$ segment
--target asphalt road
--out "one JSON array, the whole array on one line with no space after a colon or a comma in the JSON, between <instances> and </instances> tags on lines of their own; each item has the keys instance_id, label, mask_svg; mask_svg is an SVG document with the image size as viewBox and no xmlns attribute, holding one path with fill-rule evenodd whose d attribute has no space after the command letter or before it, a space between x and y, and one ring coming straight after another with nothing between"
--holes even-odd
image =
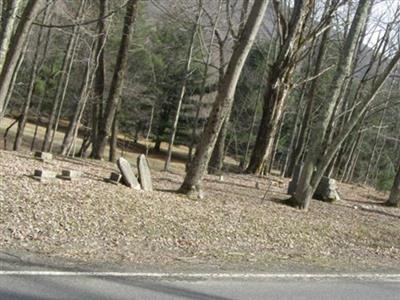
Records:
<instances>
[{"instance_id":1,"label":"asphalt road","mask_svg":"<svg viewBox=\"0 0 400 300\"><path fill-rule=\"evenodd\" d=\"M59 299L72 300L77 299L92 300L121 299L150 299L154 300L161 299L165 300L172 299L218 300L245 299L259 300L274 299L302 299L313 300L348 299L375 300L379 299L390 300L400 300L400 281L339 279L320 280L311 278L305 279L275 279L271 278L262 280L258 279L247 279L199 280L193 281L162 279L143 279L124 277L72 276L19 276L0 275L0 300L36 300Z\"/></svg>"}]
</instances>

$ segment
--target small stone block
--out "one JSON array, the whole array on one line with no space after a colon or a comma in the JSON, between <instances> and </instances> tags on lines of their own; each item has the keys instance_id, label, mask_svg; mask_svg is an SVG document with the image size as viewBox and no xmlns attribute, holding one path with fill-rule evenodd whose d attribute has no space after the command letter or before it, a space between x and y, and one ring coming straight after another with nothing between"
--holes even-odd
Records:
<instances>
[{"instance_id":1,"label":"small stone block","mask_svg":"<svg viewBox=\"0 0 400 300\"><path fill-rule=\"evenodd\" d=\"M56 173L52 171L36 169L34 172L34 176L46 178L54 178L56 177Z\"/></svg>"},{"instance_id":2,"label":"small stone block","mask_svg":"<svg viewBox=\"0 0 400 300\"><path fill-rule=\"evenodd\" d=\"M46 161L54 159L53 158L53 157L52 153L44 152L35 152L35 155L34 155L36 159L38 159L42 161Z\"/></svg>"},{"instance_id":3,"label":"small stone block","mask_svg":"<svg viewBox=\"0 0 400 300\"><path fill-rule=\"evenodd\" d=\"M81 178L82 174L82 172L81 171L69 170L62 170L62 172L61 176L59 176L61 179L73 181L78 179Z\"/></svg>"},{"instance_id":4,"label":"small stone block","mask_svg":"<svg viewBox=\"0 0 400 300\"><path fill-rule=\"evenodd\" d=\"M122 175L118 173L114 172L111 172L110 176L109 178L105 178L105 181L113 184L117 184L116 185L121 182L122 178Z\"/></svg>"},{"instance_id":5,"label":"small stone block","mask_svg":"<svg viewBox=\"0 0 400 300\"><path fill-rule=\"evenodd\" d=\"M82 172L81 171L71 170L62 170L62 176L65 177L78 178L82 176Z\"/></svg>"},{"instance_id":6,"label":"small stone block","mask_svg":"<svg viewBox=\"0 0 400 300\"><path fill-rule=\"evenodd\" d=\"M51 180L56 178L56 172L46 170L42 170L36 169L34 172L33 178L40 181L44 181Z\"/></svg>"}]
</instances>

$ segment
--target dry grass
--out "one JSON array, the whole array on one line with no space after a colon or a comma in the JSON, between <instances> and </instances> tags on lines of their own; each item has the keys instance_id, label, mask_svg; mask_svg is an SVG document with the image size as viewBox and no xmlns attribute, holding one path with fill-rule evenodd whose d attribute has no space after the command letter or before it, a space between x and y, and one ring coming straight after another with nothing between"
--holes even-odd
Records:
<instances>
[{"instance_id":1,"label":"dry grass","mask_svg":"<svg viewBox=\"0 0 400 300\"><path fill-rule=\"evenodd\" d=\"M309 212L305 213L281 204L279 200L284 199L287 182L277 177L263 178L245 175L226 174L223 182L218 181L218 177L207 176L205 181L206 199L202 201L193 201L169 191L177 189L182 181L183 166L176 163L172 173L159 172L163 163L156 159L150 159L156 192L134 191L120 185L116 187L101 180L117 167L113 164L88 160L58 158L46 164L32 159L32 155L2 151L0 157L0 249L26 250L46 256L93 262L103 261L141 265L175 266L179 264L191 266L214 265L229 268L235 266L250 268L265 269L275 266L292 265L347 269L400 269L400 209L383 207L386 195L361 187L340 185L341 193L345 200L332 204L313 201ZM85 173L83 180L75 182L57 180L47 183L40 183L28 177L38 167L60 172L62 168L81 170ZM128 159L135 164L134 154L129 154ZM263 200L265 190L271 185L267 197ZM255 187L257 181L261 189Z\"/></svg>"}]
</instances>

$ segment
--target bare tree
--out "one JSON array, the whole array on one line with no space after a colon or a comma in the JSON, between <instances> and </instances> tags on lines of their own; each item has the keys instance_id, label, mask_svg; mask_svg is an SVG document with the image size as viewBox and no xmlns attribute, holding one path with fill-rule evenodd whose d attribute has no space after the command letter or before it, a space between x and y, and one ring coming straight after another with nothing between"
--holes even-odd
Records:
<instances>
[{"instance_id":1,"label":"bare tree","mask_svg":"<svg viewBox=\"0 0 400 300\"><path fill-rule=\"evenodd\" d=\"M128 52L137 13L138 4L139 0L129 0L126 7L126 13L124 21L123 31L113 77L108 98L103 116L100 121L98 136L94 144L93 157L97 159L103 159L106 145L111 132L112 125L120 99L128 60Z\"/></svg>"},{"instance_id":2,"label":"bare tree","mask_svg":"<svg viewBox=\"0 0 400 300\"><path fill-rule=\"evenodd\" d=\"M71 35L69 39L66 52L63 61L60 74L58 81L56 93L51 111L49 116L45 134L44 139L42 146L42 151L51 151L58 125L68 85L73 63L77 47L77 43L79 36L80 26L75 26L72 31ZM79 20L82 16L84 12L85 1L81 1L77 12L74 20Z\"/></svg>"},{"instance_id":3,"label":"bare tree","mask_svg":"<svg viewBox=\"0 0 400 300\"><path fill-rule=\"evenodd\" d=\"M6 0L3 4L2 11L3 9L2 17L2 21L0 33L0 72L2 71L5 59L10 45L10 41L12 36L16 19L17 11L21 6L23 2L22 0Z\"/></svg>"},{"instance_id":4,"label":"bare tree","mask_svg":"<svg viewBox=\"0 0 400 300\"><path fill-rule=\"evenodd\" d=\"M40 49L43 37L44 30L42 26L39 30L38 38L37 39L33 61L33 64L31 70L28 92L25 102L22 109L20 121L18 123L18 127L14 143L13 150L18 151L21 145L27 120L28 120L29 111L34 93L36 81L41 63L39 59ZM42 22L45 22L47 19L48 13L47 9L43 15Z\"/></svg>"},{"instance_id":5,"label":"bare tree","mask_svg":"<svg viewBox=\"0 0 400 300\"><path fill-rule=\"evenodd\" d=\"M254 42L268 6L268 0L261 0L254 3L237 45L233 52L226 71L219 88L218 93L199 143L193 160L191 163L180 190L181 193L191 194L195 196L201 196L201 186L202 180L206 172L208 163L219 133L226 116L230 110L232 105L237 84L246 59Z\"/></svg>"},{"instance_id":6,"label":"bare tree","mask_svg":"<svg viewBox=\"0 0 400 300\"><path fill-rule=\"evenodd\" d=\"M306 31L307 23L314 7L314 0L295 1L291 19L287 21L282 12L280 1L274 1L274 6L279 22L279 52L269 72L266 90L264 96L264 102L262 119L259 128L255 145L250 160L250 162L246 170L248 173L261 174L266 166L269 165L274 144L274 140L282 114L285 102L290 90L292 83L292 78L304 45L304 41L307 40Z\"/></svg>"},{"instance_id":7,"label":"bare tree","mask_svg":"<svg viewBox=\"0 0 400 300\"><path fill-rule=\"evenodd\" d=\"M309 150L306 157L304 167L295 193L291 201L292 204L303 209L308 209L310 202L312 196L323 175L342 144L361 120L388 77L396 67L400 59L400 50L397 51L386 64L385 68L377 77L373 85L366 96L361 99L353 110L350 120L344 125L340 135L335 136L330 143L326 145L326 135L329 123L338 98L341 94L341 89L346 77L348 77L351 70L351 65L354 58L357 41L357 37L364 27L367 19L369 8L372 3L372 0L360 0L358 7L342 52L338 62L336 71L332 81L330 90L332 97L328 103L323 106L323 110L311 133Z\"/></svg>"},{"instance_id":8,"label":"bare tree","mask_svg":"<svg viewBox=\"0 0 400 300\"><path fill-rule=\"evenodd\" d=\"M4 106L13 75L18 63L18 60L24 47L23 46L26 41L28 35L32 24L41 7L42 0L29 0L24 9L21 18L15 31L10 40L9 47L4 48L5 54L1 54L5 56L0 75L0 115L2 115L5 108Z\"/></svg>"},{"instance_id":9,"label":"bare tree","mask_svg":"<svg viewBox=\"0 0 400 300\"><path fill-rule=\"evenodd\" d=\"M172 155L172 148L174 144L176 134L181 110L183 101L185 96L188 79L190 75L190 70L193 56L193 52L195 43L195 39L198 32L203 12L202 1L200 0L198 10L196 21L193 26L191 35L187 51L184 75L181 88L179 95L178 103L174 119L171 133L168 146L167 156L164 167L164 171L168 171Z\"/></svg>"},{"instance_id":10,"label":"bare tree","mask_svg":"<svg viewBox=\"0 0 400 300\"><path fill-rule=\"evenodd\" d=\"M98 33L98 38L95 57L97 58L96 68L95 73L95 77L93 89L92 118L92 127L91 136L92 144L94 145L99 131L100 121L103 115L104 111L103 105L104 103L105 75L105 71L104 50L107 39L108 31L108 23L106 17L107 14L108 0L99 0L99 10ZM93 153L90 155L93 156Z\"/></svg>"}]
</instances>

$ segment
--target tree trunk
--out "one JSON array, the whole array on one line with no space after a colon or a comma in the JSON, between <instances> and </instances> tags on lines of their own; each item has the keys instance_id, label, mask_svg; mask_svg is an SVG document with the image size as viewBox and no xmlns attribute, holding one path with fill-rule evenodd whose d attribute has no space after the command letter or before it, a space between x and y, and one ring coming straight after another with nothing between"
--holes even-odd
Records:
<instances>
[{"instance_id":1,"label":"tree trunk","mask_svg":"<svg viewBox=\"0 0 400 300\"><path fill-rule=\"evenodd\" d=\"M198 29L200 25L202 14L203 7L201 6L202 2L200 1L199 9L198 14L195 25L193 26L192 33L188 49L186 60L185 71L180 93L177 109L175 114L174 121L169 141L168 148L167 157L165 162L164 171L168 171L171 160L172 154L172 150L174 143L178 125L182 105L186 92L186 88L191 65L194 47L194 44Z\"/></svg>"},{"instance_id":2,"label":"tree trunk","mask_svg":"<svg viewBox=\"0 0 400 300\"><path fill-rule=\"evenodd\" d=\"M107 39L107 21L106 17L108 4L108 0L99 0L99 12L98 33L98 37L95 57L97 61L96 62L95 78L94 83L93 91L92 114L92 127L91 136L92 144L94 145L99 131L100 121L104 113L103 108L104 101L105 79L105 73L104 50ZM92 149L91 157L93 157L95 151Z\"/></svg>"},{"instance_id":3,"label":"tree trunk","mask_svg":"<svg viewBox=\"0 0 400 300\"><path fill-rule=\"evenodd\" d=\"M39 65L40 63L39 58L40 46L42 42L43 32L42 26L39 30L34 57L33 60L33 64L31 69L30 80L28 89L28 93L21 113L22 115L20 122L18 123L18 127L14 143L13 150L18 151L22 143L25 127L29 116L29 112L35 87L36 79L39 72ZM43 15L42 22L44 23L47 19L47 9ZM29 43L29 41L26 42Z\"/></svg>"},{"instance_id":4,"label":"tree trunk","mask_svg":"<svg viewBox=\"0 0 400 300\"><path fill-rule=\"evenodd\" d=\"M203 75L202 81L199 98L198 102L197 102L195 118L193 124L191 137L191 141L189 147L188 158L188 162L192 161L193 154L193 150L196 143L196 136L199 119L200 115L201 107L203 103L204 97L206 93L205 89L207 84L208 75L213 53L212 48L214 45L214 41L217 27L219 19L221 14L222 4L222 0L218 0L218 13L214 24L212 28L210 42L208 46L208 51L205 65Z\"/></svg>"},{"instance_id":5,"label":"tree trunk","mask_svg":"<svg viewBox=\"0 0 400 300\"><path fill-rule=\"evenodd\" d=\"M5 56L3 67L1 71L0 78L0 117L2 113L6 108L4 106L9 88L13 77L14 72L17 66L19 58L23 50L23 46L26 41L28 35L32 24L41 6L41 0L29 0L22 14L21 18L15 31L10 40L9 46Z\"/></svg>"},{"instance_id":6,"label":"tree trunk","mask_svg":"<svg viewBox=\"0 0 400 300\"><path fill-rule=\"evenodd\" d=\"M370 172L371 174L373 164L376 160L375 156L378 146L379 139L381 134L382 127L384 122L385 115L392 95L393 81L394 81L393 79L390 88L389 94L385 103L385 105L380 117L378 125L378 127L374 140L372 152L369 161L368 159L367 171L366 169L364 180L363 179L364 184L367 184L369 180Z\"/></svg>"},{"instance_id":7,"label":"tree trunk","mask_svg":"<svg viewBox=\"0 0 400 300\"><path fill-rule=\"evenodd\" d=\"M316 77L310 84L309 88L305 87L306 89L306 105L305 110L300 127L300 131L297 138L297 143L293 146L295 146L289 160L287 170L285 176L287 177L291 177L295 166L300 164L303 153L306 146L307 137L311 124L312 117L314 108L315 97L319 81ZM321 72L328 43L329 37L330 37L331 27L329 27L323 34L320 43L317 57L315 62L315 66L311 75L312 77L316 76ZM330 18L327 25L329 26L331 22Z\"/></svg>"},{"instance_id":8,"label":"tree trunk","mask_svg":"<svg viewBox=\"0 0 400 300\"><path fill-rule=\"evenodd\" d=\"M365 25L370 5L372 4L372 0L361 0L359 4L348 36L334 76L330 90L333 96L329 104L325 106L318 122L312 131L310 149L307 155L305 165L292 201L294 205L304 209L308 208L311 198L324 173L330 162L334 157L342 143L349 135L360 121L386 80L398 63L400 59L400 50L396 53L385 66L385 68L376 81L368 95L362 101L354 111L353 115L342 131L340 135L336 136L329 145L324 145L325 137L327 126L334 108L336 101L336 97L340 96L341 85L349 74L357 42L356 38L362 30Z\"/></svg>"},{"instance_id":9,"label":"tree trunk","mask_svg":"<svg viewBox=\"0 0 400 300\"><path fill-rule=\"evenodd\" d=\"M115 114L114 120L113 120L111 136L110 140L109 159L110 162L115 162L116 160L117 147L118 137L118 111L120 110L117 110Z\"/></svg>"},{"instance_id":10,"label":"tree trunk","mask_svg":"<svg viewBox=\"0 0 400 300\"><path fill-rule=\"evenodd\" d=\"M92 60L92 52L88 60L85 70L79 97L78 101L75 108L74 112L69 121L69 125L67 131L64 136L61 152L62 155L67 155L73 143L75 136L78 136L80 121L80 117L82 114L86 104L88 97L88 91L90 83L90 76Z\"/></svg>"},{"instance_id":11,"label":"tree trunk","mask_svg":"<svg viewBox=\"0 0 400 300\"><path fill-rule=\"evenodd\" d=\"M62 103L65 96L66 90L68 83L74 57L76 49L79 29L79 26L75 26L69 40L65 56L64 55L62 66L60 71L61 73L58 81L56 93L51 111L49 117L46 129L43 143L42 147L42 151L50 151L56 130L55 128L56 121L58 125L58 118L61 113L62 107ZM77 14L75 18L76 20L80 19L83 13L85 1L81 1Z\"/></svg>"},{"instance_id":12,"label":"tree trunk","mask_svg":"<svg viewBox=\"0 0 400 300\"><path fill-rule=\"evenodd\" d=\"M10 85L7 92L4 105L4 110L0 112L0 122L4 116L6 112L6 108L7 108L11 100L12 95L13 95L15 84L19 74L19 71L24 61L28 44L28 38L27 40L26 38L24 46L23 44L23 49L20 54L20 57L19 57L11 79Z\"/></svg>"},{"instance_id":13,"label":"tree trunk","mask_svg":"<svg viewBox=\"0 0 400 300\"><path fill-rule=\"evenodd\" d=\"M6 56L10 45L10 41L13 33L17 13L23 2L23 0L5 0L2 8L3 12L2 17L2 21L0 35L0 73L2 72Z\"/></svg>"},{"instance_id":14,"label":"tree trunk","mask_svg":"<svg viewBox=\"0 0 400 300\"><path fill-rule=\"evenodd\" d=\"M193 161L191 163L182 185L179 192L201 197L201 186L202 180L206 172L211 153L214 147L219 133L226 117L232 106L237 84L246 59L253 44L265 14L269 0L261 0L254 3L239 40L233 52L225 74L220 85L217 96L212 108L211 112L197 148Z\"/></svg>"},{"instance_id":15,"label":"tree trunk","mask_svg":"<svg viewBox=\"0 0 400 300\"><path fill-rule=\"evenodd\" d=\"M283 33L282 40L278 55L269 72L266 91L264 97L264 103L262 119L259 128L255 144L249 165L245 172L260 175L263 171L264 166L269 165L273 151L274 141L283 110L284 104L289 93L293 73L297 65L297 61L302 45L302 34L307 20L314 6L314 0L308 0L304 1L296 1L287 32Z\"/></svg>"},{"instance_id":16,"label":"tree trunk","mask_svg":"<svg viewBox=\"0 0 400 300\"><path fill-rule=\"evenodd\" d=\"M208 167L208 173L211 174L217 174L222 170L225 154L225 145L229 122L227 119L225 119L217 139L216 144L214 147L210 160Z\"/></svg>"},{"instance_id":17,"label":"tree trunk","mask_svg":"<svg viewBox=\"0 0 400 300\"><path fill-rule=\"evenodd\" d=\"M387 205L396 207L400 207L400 165L399 163L399 168L395 178L394 182L389 198L387 202Z\"/></svg>"},{"instance_id":18,"label":"tree trunk","mask_svg":"<svg viewBox=\"0 0 400 300\"><path fill-rule=\"evenodd\" d=\"M129 0L126 7L126 14L124 19L124 23L122 36L116 64L112 81L109 94L106 105L104 114L100 122L98 136L94 145L93 157L96 159L103 159L106 145L109 137L111 133L112 125L121 95L125 74L127 67L129 47L131 40L137 13L137 8L139 0Z\"/></svg>"}]
</instances>

